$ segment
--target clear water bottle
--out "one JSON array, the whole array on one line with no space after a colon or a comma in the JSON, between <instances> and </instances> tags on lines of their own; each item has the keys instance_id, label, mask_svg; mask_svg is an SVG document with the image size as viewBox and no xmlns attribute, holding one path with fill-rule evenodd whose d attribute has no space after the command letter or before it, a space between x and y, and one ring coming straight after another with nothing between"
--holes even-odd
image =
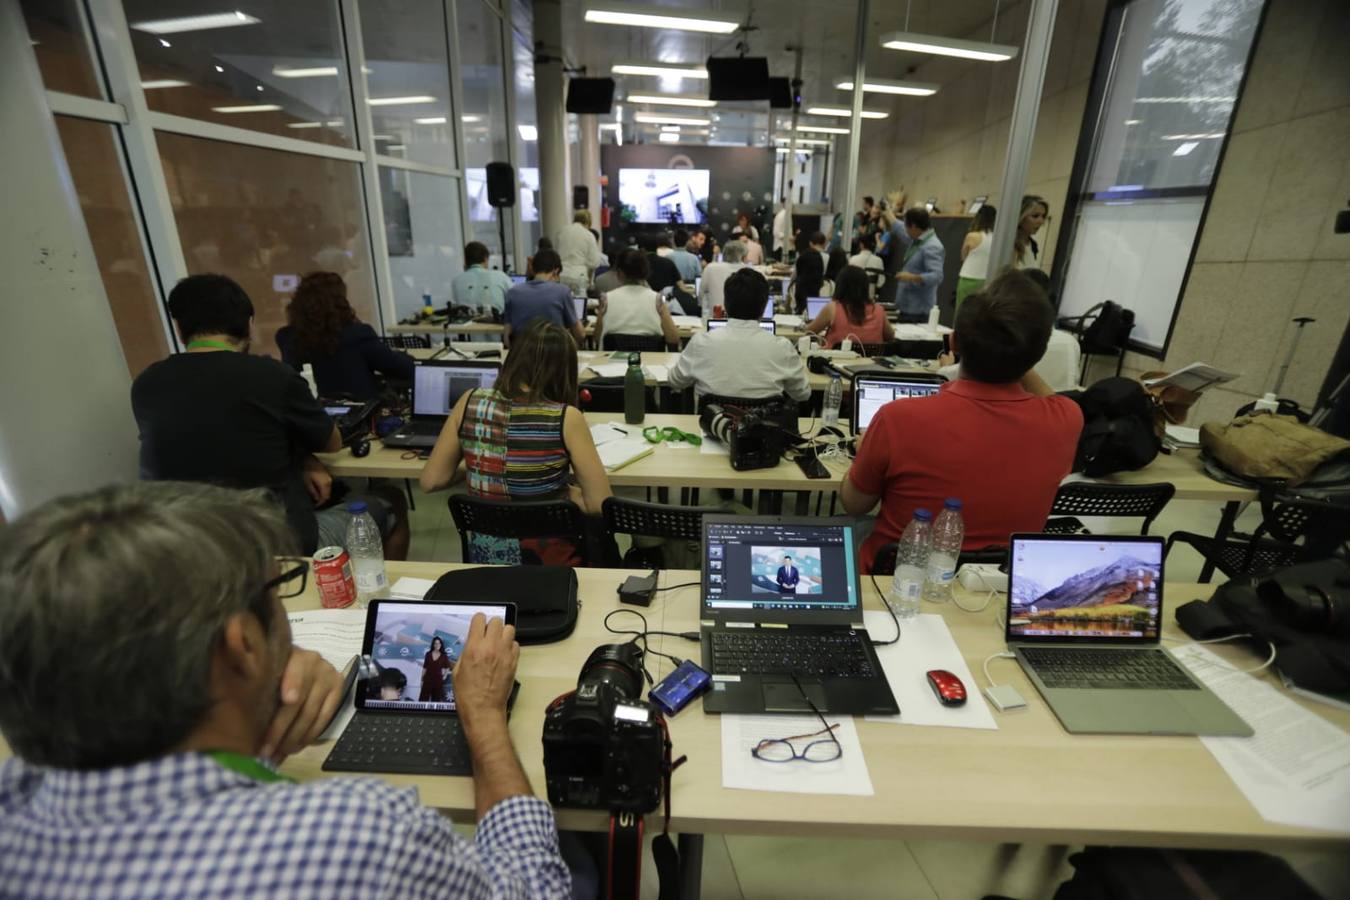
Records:
<instances>
[{"instance_id":1,"label":"clear water bottle","mask_svg":"<svg viewBox=\"0 0 1350 900\"><path fill-rule=\"evenodd\" d=\"M368 510L367 503L360 501L348 503L347 510L352 515L347 527L345 543L351 559L352 570L357 592L357 605L365 609L370 599L384 597L388 586L380 530Z\"/></svg>"},{"instance_id":2,"label":"clear water bottle","mask_svg":"<svg viewBox=\"0 0 1350 900\"><path fill-rule=\"evenodd\" d=\"M918 508L901 536L897 549L895 569L888 601L892 610L898 619L908 619L918 614L932 545L932 514L927 508Z\"/></svg>"},{"instance_id":3,"label":"clear water bottle","mask_svg":"<svg viewBox=\"0 0 1350 900\"><path fill-rule=\"evenodd\" d=\"M833 426L838 424L843 394L842 379L838 373L832 373L831 380L825 393L822 409L822 421L825 426Z\"/></svg>"},{"instance_id":4,"label":"clear water bottle","mask_svg":"<svg viewBox=\"0 0 1350 900\"><path fill-rule=\"evenodd\" d=\"M934 521L932 528L932 550L929 558L923 596L926 601L943 602L952 599L952 588L958 561L964 538L964 523L962 517L962 500L955 498L946 498L943 509Z\"/></svg>"},{"instance_id":5,"label":"clear water bottle","mask_svg":"<svg viewBox=\"0 0 1350 900\"><path fill-rule=\"evenodd\" d=\"M624 401L625 423L630 424L639 424L644 421L646 393L645 378L641 363L641 353L629 353L628 367L624 376Z\"/></svg>"}]
</instances>

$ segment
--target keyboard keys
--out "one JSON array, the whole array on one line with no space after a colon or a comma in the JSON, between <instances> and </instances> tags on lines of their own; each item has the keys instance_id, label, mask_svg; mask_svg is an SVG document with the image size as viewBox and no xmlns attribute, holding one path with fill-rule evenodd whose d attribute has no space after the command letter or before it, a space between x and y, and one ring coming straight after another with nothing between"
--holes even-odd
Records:
<instances>
[{"instance_id":1,"label":"keyboard keys","mask_svg":"<svg viewBox=\"0 0 1350 900\"><path fill-rule=\"evenodd\" d=\"M1107 650L1088 648L1024 648L1020 651L1047 688L1199 690L1199 686L1166 654L1156 650Z\"/></svg>"},{"instance_id":2,"label":"keyboard keys","mask_svg":"<svg viewBox=\"0 0 1350 900\"><path fill-rule=\"evenodd\" d=\"M356 716L341 735L323 766L325 770L447 775L470 775L472 770L468 748L458 721L455 717L366 714Z\"/></svg>"},{"instance_id":3,"label":"keyboard keys","mask_svg":"<svg viewBox=\"0 0 1350 900\"><path fill-rule=\"evenodd\" d=\"M814 678L869 678L874 676L874 669L858 635L854 631L820 634L767 633L759 632L745 634L731 631L711 633L713 671L720 674L792 674Z\"/></svg>"}]
</instances>

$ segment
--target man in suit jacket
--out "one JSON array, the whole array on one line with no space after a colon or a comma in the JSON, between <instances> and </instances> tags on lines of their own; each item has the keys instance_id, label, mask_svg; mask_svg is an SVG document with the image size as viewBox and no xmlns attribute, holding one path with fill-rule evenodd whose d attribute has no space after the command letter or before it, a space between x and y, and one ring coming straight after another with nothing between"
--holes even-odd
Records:
<instances>
[{"instance_id":1,"label":"man in suit jacket","mask_svg":"<svg viewBox=\"0 0 1350 900\"><path fill-rule=\"evenodd\" d=\"M780 593L787 594L795 594L800 579L799 570L794 566L791 556L784 556L783 565L778 569L777 577Z\"/></svg>"}]
</instances>

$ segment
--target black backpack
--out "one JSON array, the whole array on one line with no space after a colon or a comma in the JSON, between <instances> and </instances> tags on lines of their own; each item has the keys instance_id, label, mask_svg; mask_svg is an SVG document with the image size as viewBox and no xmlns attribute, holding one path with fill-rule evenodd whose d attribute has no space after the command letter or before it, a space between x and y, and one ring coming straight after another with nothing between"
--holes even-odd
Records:
<instances>
[{"instance_id":1,"label":"black backpack","mask_svg":"<svg viewBox=\"0 0 1350 900\"><path fill-rule=\"evenodd\" d=\"M1080 345L1083 352L1091 354L1115 354L1124 347L1135 324L1135 312L1112 301L1106 301L1101 304L1096 316L1085 326L1080 339Z\"/></svg>"},{"instance_id":2,"label":"black backpack","mask_svg":"<svg viewBox=\"0 0 1350 900\"><path fill-rule=\"evenodd\" d=\"M1161 442L1155 431L1153 402L1140 383L1125 377L1110 377L1099 381L1083 391L1065 392L1083 409L1084 425L1074 460L1074 470L1090 477L1099 477L1116 472L1139 469L1152 462L1160 450Z\"/></svg>"}]
</instances>

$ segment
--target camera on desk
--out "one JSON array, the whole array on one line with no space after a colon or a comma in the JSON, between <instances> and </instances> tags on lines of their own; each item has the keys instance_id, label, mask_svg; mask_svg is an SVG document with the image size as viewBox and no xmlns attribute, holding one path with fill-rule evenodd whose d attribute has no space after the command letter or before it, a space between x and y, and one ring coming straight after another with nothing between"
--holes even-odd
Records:
<instances>
[{"instance_id":1,"label":"camera on desk","mask_svg":"<svg viewBox=\"0 0 1350 900\"><path fill-rule=\"evenodd\" d=\"M553 702L546 713L543 731L544 764L549 802L556 806L642 813L653 811L661 800L665 746L663 721L658 711L640 698L644 684L640 649L634 643L603 645L591 653L579 676L577 689Z\"/></svg>"},{"instance_id":2,"label":"camera on desk","mask_svg":"<svg viewBox=\"0 0 1350 900\"><path fill-rule=\"evenodd\" d=\"M738 471L776 467L781 458L789 437L796 435L782 424L787 415L795 425L796 412L784 404L777 404L751 409L713 403L708 403L700 413L700 425L704 432L728 447L731 467Z\"/></svg>"}]
</instances>

